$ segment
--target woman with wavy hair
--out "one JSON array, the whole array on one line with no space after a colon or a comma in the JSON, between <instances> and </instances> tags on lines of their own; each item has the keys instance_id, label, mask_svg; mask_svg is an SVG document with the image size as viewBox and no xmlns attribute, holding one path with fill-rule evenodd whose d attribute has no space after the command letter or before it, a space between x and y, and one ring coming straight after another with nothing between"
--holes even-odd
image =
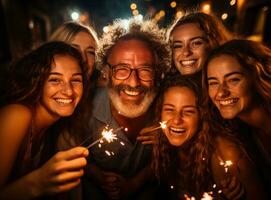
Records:
<instances>
[{"instance_id":1,"label":"woman with wavy hair","mask_svg":"<svg viewBox=\"0 0 271 200\"><path fill-rule=\"evenodd\" d=\"M87 73L89 77L95 72L95 53L99 42L98 39L97 34L94 29L94 28L90 26L86 26L78 22L70 21L66 22L55 30L49 39L51 41L63 41L73 46L78 49L81 53L84 63L87 65L88 69Z\"/></svg>"},{"instance_id":2,"label":"woman with wavy hair","mask_svg":"<svg viewBox=\"0 0 271 200\"><path fill-rule=\"evenodd\" d=\"M183 75L189 74L193 74L201 70L203 64L210 50L223 43L229 40L233 37L231 33L224 27L221 21L214 16L199 12L189 12L177 20L169 27L167 35L168 40L171 45L172 53L173 64L171 69L172 73L178 72Z\"/></svg>"},{"instance_id":3,"label":"woman with wavy hair","mask_svg":"<svg viewBox=\"0 0 271 200\"><path fill-rule=\"evenodd\" d=\"M210 127L212 123L207 121L205 116L206 112L202 105L203 99L201 93L201 88L195 80L195 76L179 76L170 77L164 83L156 105L156 122L165 121L168 126L164 129L157 130L158 141L154 143L153 165L156 175L159 179L173 195L171 199L182 199L193 196L197 199L201 197L207 192L217 199L237 199L241 198L248 199L266 199L263 187L262 181L258 175L258 170L251 161L250 155L246 151L241 142L230 130L221 128L218 132L214 133Z\"/></svg>"},{"instance_id":4,"label":"woman with wavy hair","mask_svg":"<svg viewBox=\"0 0 271 200\"><path fill-rule=\"evenodd\" d=\"M88 154L88 150L83 147L75 147L65 151L56 152L55 149L59 132L64 128L69 129L76 120L86 82L85 71L81 55L76 49L63 42L51 42L43 45L18 61L10 70L9 91L0 97L4 99L0 111L0 199L34 199L42 197L50 198L50 197L71 189L78 185L83 174L83 168L86 164L85 158Z\"/></svg>"},{"instance_id":5,"label":"woman with wavy hair","mask_svg":"<svg viewBox=\"0 0 271 200\"><path fill-rule=\"evenodd\" d=\"M253 139L254 143L249 149L259 150L257 156L262 168L263 175L270 190L271 176L270 172L271 166L271 150L270 146L271 136L271 65L271 50L262 44L257 42L246 40L234 40L224 44L213 51L208 58L203 70L203 86L206 96L206 104L210 109L211 118L219 116L225 122L244 127L248 130L245 134Z\"/></svg>"}]
</instances>

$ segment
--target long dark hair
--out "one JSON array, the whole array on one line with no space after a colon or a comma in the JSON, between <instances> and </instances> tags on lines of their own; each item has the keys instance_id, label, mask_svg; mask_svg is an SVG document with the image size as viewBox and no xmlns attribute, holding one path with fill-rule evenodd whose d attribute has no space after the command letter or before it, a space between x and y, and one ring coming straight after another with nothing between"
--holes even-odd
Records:
<instances>
[{"instance_id":1,"label":"long dark hair","mask_svg":"<svg viewBox=\"0 0 271 200\"><path fill-rule=\"evenodd\" d=\"M82 71L83 77L83 86L84 90L82 98L71 116L60 119L46 130L42 143L44 143L43 154L41 160L41 164L47 160L55 153L59 134L66 130L69 134L74 136L77 139L83 138L84 131L80 123L82 119L82 112L84 108L87 95L86 89L89 88L86 86L87 82L86 68L83 62L80 52L75 48L64 42L58 41L50 42L44 44L35 50L23 57L11 66L8 71L10 81L9 86L1 97L2 106L9 104L16 103L22 104L30 108L35 116L35 106L41 101L43 88L47 79L48 79L55 56L60 55L68 55L74 58L78 63Z\"/></svg>"},{"instance_id":2,"label":"long dark hair","mask_svg":"<svg viewBox=\"0 0 271 200\"><path fill-rule=\"evenodd\" d=\"M69 55L77 60L83 72L86 70L83 64L81 55L79 51L67 44L63 42L49 42L41 46L37 49L31 52L14 63L8 68L9 83L5 93L1 95L1 97L3 104L18 103L23 104L27 106L32 106L39 102L42 94L44 84L50 73L52 64L56 55Z\"/></svg>"},{"instance_id":3,"label":"long dark hair","mask_svg":"<svg viewBox=\"0 0 271 200\"><path fill-rule=\"evenodd\" d=\"M209 165L212 153L212 137L206 132L204 127L205 125L203 117L201 89L199 82L194 75L185 76L175 75L175 76L167 78L163 84L160 95L157 101L156 108L156 120L157 122L161 120L161 114L165 91L172 87L186 87L194 92L200 116L200 123L198 132L180 148L173 147L168 141L165 135L160 131L158 131L158 143L154 145L153 152L153 161L152 165L159 180L165 181L169 184L172 184L178 187L184 188L186 192L201 195L201 192L206 191L210 185L212 180ZM181 160L179 155L184 155L188 160ZM180 182L182 186L178 185Z\"/></svg>"}]
</instances>

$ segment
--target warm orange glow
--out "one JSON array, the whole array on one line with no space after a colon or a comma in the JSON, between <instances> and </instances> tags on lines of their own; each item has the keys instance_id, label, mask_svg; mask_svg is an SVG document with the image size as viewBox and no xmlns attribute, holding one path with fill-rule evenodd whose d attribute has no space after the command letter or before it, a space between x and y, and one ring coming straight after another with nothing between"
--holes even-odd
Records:
<instances>
[{"instance_id":1,"label":"warm orange glow","mask_svg":"<svg viewBox=\"0 0 271 200\"><path fill-rule=\"evenodd\" d=\"M184 12L182 11L177 11L176 15L175 16L176 19L180 18L184 16Z\"/></svg>"},{"instance_id":2,"label":"warm orange glow","mask_svg":"<svg viewBox=\"0 0 271 200\"><path fill-rule=\"evenodd\" d=\"M231 0L230 3L231 7L232 6L236 4L236 0Z\"/></svg>"},{"instance_id":3,"label":"warm orange glow","mask_svg":"<svg viewBox=\"0 0 271 200\"><path fill-rule=\"evenodd\" d=\"M176 1L172 1L170 4L171 7L174 8L178 5L177 4Z\"/></svg>"},{"instance_id":4,"label":"warm orange glow","mask_svg":"<svg viewBox=\"0 0 271 200\"><path fill-rule=\"evenodd\" d=\"M163 10L162 9L159 13L159 14L161 17L165 16L165 11Z\"/></svg>"},{"instance_id":5,"label":"warm orange glow","mask_svg":"<svg viewBox=\"0 0 271 200\"><path fill-rule=\"evenodd\" d=\"M223 13L221 16L222 21L223 20L226 20L228 18L228 14L227 13Z\"/></svg>"},{"instance_id":6,"label":"warm orange glow","mask_svg":"<svg viewBox=\"0 0 271 200\"><path fill-rule=\"evenodd\" d=\"M137 9L137 5L134 3L133 2L130 6L131 9L133 10Z\"/></svg>"},{"instance_id":7,"label":"warm orange glow","mask_svg":"<svg viewBox=\"0 0 271 200\"><path fill-rule=\"evenodd\" d=\"M202 4L201 7L201 11L207 14L210 14L211 12L211 4L208 2L206 2Z\"/></svg>"}]
</instances>

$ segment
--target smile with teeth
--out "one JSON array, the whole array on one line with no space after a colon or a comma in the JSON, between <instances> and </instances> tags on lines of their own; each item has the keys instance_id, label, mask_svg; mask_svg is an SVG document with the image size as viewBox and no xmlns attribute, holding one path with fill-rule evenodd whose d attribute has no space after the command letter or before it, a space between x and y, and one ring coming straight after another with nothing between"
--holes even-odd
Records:
<instances>
[{"instance_id":1,"label":"smile with teeth","mask_svg":"<svg viewBox=\"0 0 271 200\"><path fill-rule=\"evenodd\" d=\"M185 133L186 129L183 128L169 127L170 132L178 135Z\"/></svg>"},{"instance_id":2,"label":"smile with teeth","mask_svg":"<svg viewBox=\"0 0 271 200\"><path fill-rule=\"evenodd\" d=\"M136 96L140 94L140 91L138 91L132 90L134 91L130 90L123 90L124 93L130 96Z\"/></svg>"},{"instance_id":3,"label":"smile with teeth","mask_svg":"<svg viewBox=\"0 0 271 200\"><path fill-rule=\"evenodd\" d=\"M185 60L181 61L181 64L184 66L188 66L192 65L197 61L195 60Z\"/></svg>"},{"instance_id":4,"label":"smile with teeth","mask_svg":"<svg viewBox=\"0 0 271 200\"><path fill-rule=\"evenodd\" d=\"M57 103L64 104L69 104L73 102L73 99L69 98L59 98L55 99Z\"/></svg>"},{"instance_id":5,"label":"smile with teeth","mask_svg":"<svg viewBox=\"0 0 271 200\"><path fill-rule=\"evenodd\" d=\"M220 105L225 106L232 105L238 102L238 98L234 98L230 99L224 100L219 100Z\"/></svg>"}]
</instances>

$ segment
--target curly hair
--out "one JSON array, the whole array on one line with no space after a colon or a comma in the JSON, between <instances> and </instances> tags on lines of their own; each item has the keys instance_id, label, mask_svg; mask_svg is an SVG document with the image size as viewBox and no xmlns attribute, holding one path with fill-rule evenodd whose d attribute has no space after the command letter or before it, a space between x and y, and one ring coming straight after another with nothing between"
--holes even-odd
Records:
<instances>
[{"instance_id":1,"label":"curly hair","mask_svg":"<svg viewBox=\"0 0 271 200\"><path fill-rule=\"evenodd\" d=\"M112 25L108 26L109 31L104 33L101 38L97 53L97 65L100 70L107 64L107 59L109 55L112 48L116 45L118 41L123 40L137 39L146 42L149 46L151 50L154 54L155 60L155 64L157 75L158 77L168 70L170 66L170 49L165 37L165 30L159 28L155 22L151 20L140 20L136 18L132 18L128 20L126 19L118 19L114 21Z\"/></svg>"},{"instance_id":2,"label":"curly hair","mask_svg":"<svg viewBox=\"0 0 271 200\"><path fill-rule=\"evenodd\" d=\"M260 103L271 114L271 56L271 50L267 47L261 43L242 39L237 39L228 42L221 46L213 50L208 57L205 64L203 68L203 89L206 101L205 103L206 105L209 100L208 92L207 71L208 64L212 59L221 55L229 55L237 59L237 60L245 71L249 76L252 82L253 100ZM212 104L208 106L213 106Z\"/></svg>"},{"instance_id":3,"label":"curly hair","mask_svg":"<svg viewBox=\"0 0 271 200\"><path fill-rule=\"evenodd\" d=\"M156 105L156 121L161 121L161 112L165 93L172 87L186 87L194 92L200 116L200 123L198 131L193 137L179 148L173 147L168 141L165 135L162 131L158 131L158 143L153 146L153 160L152 165L154 169L155 173L159 180L162 180L180 187L179 182L187 192L200 195L201 192L205 191L210 186L211 176L209 165L212 153L212 138L205 130L205 123L203 118L202 105L201 87L195 79L195 75L182 76L178 74L172 77L168 77L164 82ZM180 155L185 155L188 159L183 161ZM177 172L179 176L175 176Z\"/></svg>"}]
</instances>

